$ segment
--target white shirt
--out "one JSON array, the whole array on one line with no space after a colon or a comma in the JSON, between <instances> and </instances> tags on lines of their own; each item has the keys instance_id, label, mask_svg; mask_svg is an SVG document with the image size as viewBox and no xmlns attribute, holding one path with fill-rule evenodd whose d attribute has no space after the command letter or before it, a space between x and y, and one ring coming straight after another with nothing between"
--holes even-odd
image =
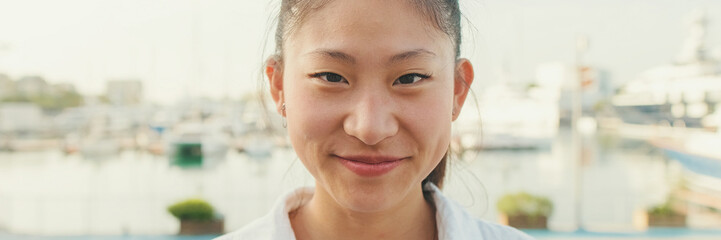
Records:
<instances>
[{"instance_id":1,"label":"white shirt","mask_svg":"<svg viewBox=\"0 0 721 240\"><path fill-rule=\"evenodd\" d=\"M445 197L433 183L425 184L425 189L431 192L436 206L436 222L439 236L438 240L457 240L461 239L486 240L500 239L505 240L527 240L533 238L520 231L510 227L484 221L471 216L464 208L454 201ZM270 213L254 221L238 230L219 237L213 240L295 240L295 236L290 223L288 213L307 203L311 198L314 192L313 188L305 187L286 194L274 207Z\"/></svg>"}]
</instances>

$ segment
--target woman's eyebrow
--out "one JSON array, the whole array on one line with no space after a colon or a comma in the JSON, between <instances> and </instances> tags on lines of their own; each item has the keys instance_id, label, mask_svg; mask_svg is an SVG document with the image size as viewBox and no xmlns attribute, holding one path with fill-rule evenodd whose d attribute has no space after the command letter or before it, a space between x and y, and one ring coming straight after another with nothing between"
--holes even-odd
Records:
<instances>
[{"instance_id":1,"label":"woman's eyebrow","mask_svg":"<svg viewBox=\"0 0 721 240\"><path fill-rule=\"evenodd\" d=\"M419 48L420 49L416 49L397 54L393 56L389 59L388 64L392 64L397 62L404 61L410 59L424 56L424 55L429 57L437 55L433 52L425 49Z\"/></svg>"},{"instance_id":2,"label":"woman's eyebrow","mask_svg":"<svg viewBox=\"0 0 721 240\"><path fill-rule=\"evenodd\" d=\"M320 55L325 57L329 57L349 64L355 64L356 61L354 57L350 56L350 55L340 51L329 49L318 49L311 52L307 53L307 55Z\"/></svg>"},{"instance_id":3,"label":"woman's eyebrow","mask_svg":"<svg viewBox=\"0 0 721 240\"><path fill-rule=\"evenodd\" d=\"M356 59L352 56L341 51L329 49L317 49L313 51L306 54L311 55L319 55L327 57L341 61L350 64L356 64ZM437 56L434 52L424 49L420 48L404 52L391 56L388 61L388 64L391 64L407 60L414 58L425 56Z\"/></svg>"}]
</instances>

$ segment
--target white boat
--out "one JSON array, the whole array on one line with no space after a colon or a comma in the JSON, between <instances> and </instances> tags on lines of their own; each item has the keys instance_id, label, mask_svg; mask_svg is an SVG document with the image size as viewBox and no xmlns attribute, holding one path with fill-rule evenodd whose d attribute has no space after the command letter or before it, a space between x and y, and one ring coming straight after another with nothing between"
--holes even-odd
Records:
<instances>
[{"instance_id":1,"label":"white boat","mask_svg":"<svg viewBox=\"0 0 721 240\"><path fill-rule=\"evenodd\" d=\"M204 122L186 122L178 124L173 128L169 142L170 145L167 152L170 156L174 164L181 165L205 165L208 160L217 160L224 159L229 148L229 144L230 140L228 135L223 132L223 125L217 122L209 121Z\"/></svg>"},{"instance_id":2,"label":"white boat","mask_svg":"<svg viewBox=\"0 0 721 240\"><path fill-rule=\"evenodd\" d=\"M79 150L83 157L90 159L98 159L107 158L115 156L120 153L121 149L120 143L116 139L108 138L98 138L96 139L90 138L84 140Z\"/></svg>"},{"instance_id":3,"label":"white boat","mask_svg":"<svg viewBox=\"0 0 721 240\"><path fill-rule=\"evenodd\" d=\"M558 91L544 87L534 87L527 89L523 89L513 86L507 82L491 86L481 93L478 106L480 114L475 114L474 104L471 100L469 105L463 110L471 113L465 113L466 118L457 120L455 132L457 140L463 149L518 149L549 148L553 139L558 134L559 120Z\"/></svg>"},{"instance_id":4,"label":"white boat","mask_svg":"<svg viewBox=\"0 0 721 240\"><path fill-rule=\"evenodd\" d=\"M271 135L265 132L259 131L254 132L246 134L244 137L244 150L246 154L250 157L254 159L266 159L271 157L273 148L276 148Z\"/></svg>"},{"instance_id":5,"label":"white boat","mask_svg":"<svg viewBox=\"0 0 721 240\"><path fill-rule=\"evenodd\" d=\"M669 138L661 138L651 141L654 145L664 150L669 157L679 162L688 170L700 174L716 178L721 182L721 147L721 131L716 133L710 132L696 132L688 134L683 137ZM721 185L717 188L721 193Z\"/></svg>"},{"instance_id":6,"label":"white boat","mask_svg":"<svg viewBox=\"0 0 721 240\"><path fill-rule=\"evenodd\" d=\"M699 12L694 14L690 26L690 32L675 62L647 70L621 88L618 94L612 98L612 102L618 114L624 122L632 124L657 125L670 125L697 128L707 128L714 129L718 127L717 121L712 118L718 118L721 113L721 66L718 61L707 54L705 39L707 26L707 19L705 13Z\"/></svg>"}]
</instances>

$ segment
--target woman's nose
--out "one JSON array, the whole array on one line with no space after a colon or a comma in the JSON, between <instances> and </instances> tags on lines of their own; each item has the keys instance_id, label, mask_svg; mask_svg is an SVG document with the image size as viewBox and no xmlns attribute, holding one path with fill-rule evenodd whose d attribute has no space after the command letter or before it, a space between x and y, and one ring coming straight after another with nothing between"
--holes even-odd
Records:
<instances>
[{"instance_id":1,"label":"woman's nose","mask_svg":"<svg viewBox=\"0 0 721 240\"><path fill-rule=\"evenodd\" d=\"M388 138L397 134L398 130L398 121L396 117L397 112L394 109L395 104L390 96L383 95L376 91L370 93L364 94L355 101L351 103L350 113L344 121L343 127L346 133L358 139L367 145L375 145Z\"/></svg>"}]
</instances>

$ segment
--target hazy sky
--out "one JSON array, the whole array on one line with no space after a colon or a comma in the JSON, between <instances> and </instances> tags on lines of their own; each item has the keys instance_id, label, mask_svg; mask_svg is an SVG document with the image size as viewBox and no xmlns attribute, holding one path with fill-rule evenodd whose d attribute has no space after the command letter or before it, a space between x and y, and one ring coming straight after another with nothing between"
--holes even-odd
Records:
<instances>
[{"instance_id":1,"label":"hazy sky","mask_svg":"<svg viewBox=\"0 0 721 240\"><path fill-rule=\"evenodd\" d=\"M236 97L255 88L264 55L261 51L271 16L280 1L238 0L22 0L0 0L0 70L15 78L31 74L44 76L51 83L69 82L75 84L82 93L99 94L105 91L105 81L112 79L142 79L147 99L159 102L170 102L185 96ZM694 9L705 9L711 21L707 38L709 46L721 49L721 1L705 0L601 0L593 1L571 0L461 0L462 9L475 29L466 31L462 55L471 59L476 69L478 86L496 81L500 70L505 66L514 78L523 81L532 79L537 65L546 62L573 63L575 38L579 33L590 36L591 46L584 60L593 65L610 70L615 83L622 83L645 69L670 62L676 55L687 32L685 20Z\"/></svg>"}]
</instances>

